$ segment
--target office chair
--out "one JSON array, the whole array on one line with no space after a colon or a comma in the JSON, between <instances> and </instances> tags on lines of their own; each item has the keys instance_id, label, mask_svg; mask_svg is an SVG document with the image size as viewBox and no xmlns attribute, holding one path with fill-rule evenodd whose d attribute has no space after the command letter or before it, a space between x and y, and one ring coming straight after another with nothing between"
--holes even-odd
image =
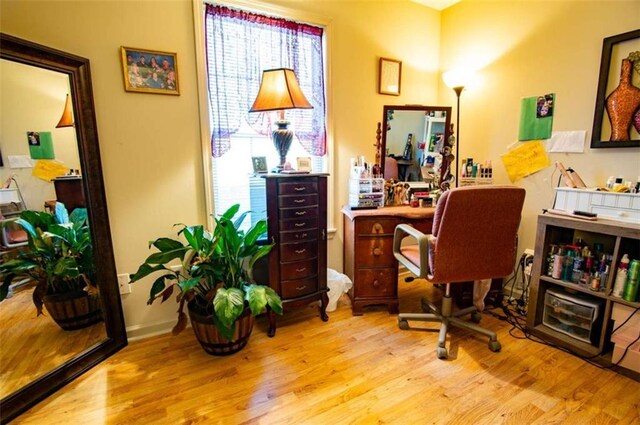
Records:
<instances>
[{"instance_id":1,"label":"office chair","mask_svg":"<svg viewBox=\"0 0 640 425\"><path fill-rule=\"evenodd\" d=\"M384 178L387 180L391 179L398 180L399 171L398 170L398 165L397 160L392 157L385 157L384 170Z\"/></svg>"},{"instance_id":2,"label":"office chair","mask_svg":"<svg viewBox=\"0 0 640 425\"><path fill-rule=\"evenodd\" d=\"M455 326L476 332L489 337L489 350L496 352L502 348L494 332L463 320L459 317L471 313L473 322L478 323L480 318L479 310L475 306L452 312L452 302L450 294L450 284L503 277L512 272L516 253L516 241L525 195L525 189L508 186L477 186L458 188L445 192L437 202L431 234L427 235L405 224L398 225L395 230L393 251L396 259L417 277L426 279L435 284L447 284L440 309L423 300L423 310L426 306L432 313L398 314L399 329L409 329L408 320L441 322L438 340L437 357L446 360L448 353L445 344L448 325ZM403 246L402 241L407 236L418 243Z\"/></svg>"}]
</instances>

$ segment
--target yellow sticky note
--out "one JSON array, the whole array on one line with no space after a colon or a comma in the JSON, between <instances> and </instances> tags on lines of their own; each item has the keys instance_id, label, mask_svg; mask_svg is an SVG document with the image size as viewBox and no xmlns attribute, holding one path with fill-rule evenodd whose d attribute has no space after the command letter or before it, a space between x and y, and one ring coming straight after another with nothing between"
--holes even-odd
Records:
<instances>
[{"instance_id":1,"label":"yellow sticky note","mask_svg":"<svg viewBox=\"0 0 640 425\"><path fill-rule=\"evenodd\" d=\"M537 140L524 143L520 146L506 153L501 156L502 161L506 169L512 183L520 179L543 169L551 165L551 163L545 149L544 143L540 140Z\"/></svg>"},{"instance_id":2,"label":"yellow sticky note","mask_svg":"<svg viewBox=\"0 0 640 425\"><path fill-rule=\"evenodd\" d=\"M39 178L46 181L51 181L56 178L65 175L70 169L57 162L52 160L39 160L36 161L32 171L32 176Z\"/></svg>"}]
</instances>

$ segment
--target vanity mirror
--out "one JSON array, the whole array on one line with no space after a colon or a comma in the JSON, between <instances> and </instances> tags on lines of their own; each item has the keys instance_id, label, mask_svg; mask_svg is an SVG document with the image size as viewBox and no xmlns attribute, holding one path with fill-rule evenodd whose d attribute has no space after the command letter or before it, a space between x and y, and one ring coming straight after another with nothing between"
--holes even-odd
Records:
<instances>
[{"instance_id":1,"label":"vanity mirror","mask_svg":"<svg viewBox=\"0 0 640 425\"><path fill-rule=\"evenodd\" d=\"M422 180L420 173L420 166L437 167L439 155L436 145L439 140L446 140L449 136L449 128L451 116L451 107L437 106L405 105L385 105L383 109L381 155L383 159L380 164L385 178L389 178L385 172L385 157L393 157L398 163L398 179L408 181L415 181Z\"/></svg>"},{"instance_id":2,"label":"vanity mirror","mask_svg":"<svg viewBox=\"0 0 640 425\"><path fill-rule=\"evenodd\" d=\"M103 321L79 330L65 331L57 327L51 317L36 317L36 311L30 298L33 289L16 289L12 297L1 302L0 334L2 338L0 386L0 422L6 423L128 344L117 282L102 173L89 65L89 60L0 33L0 76L3 89L2 106L2 155L23 155L11 146L9 139L21 139L26 146L26 132L31 130L51 132L55 143L60 142L56 156L69 168L78 169L82 176L80 180L93 243L93 250ZM51 183L37 182L35 178L30 184L19 185L29 210L44 210L43 198L56 199ZM66 94L70 94L75 127L56 129ZM0 168L2 175L16 173L20 178L30 178L30 170L9 169L8 161L4 161L4 169ZM38 122L38 114L50 114L51 125ZM49 112L42 112L52 99L59 103ZM67 141L72 146L62 146Z\"/></svg>"}]
</instances>

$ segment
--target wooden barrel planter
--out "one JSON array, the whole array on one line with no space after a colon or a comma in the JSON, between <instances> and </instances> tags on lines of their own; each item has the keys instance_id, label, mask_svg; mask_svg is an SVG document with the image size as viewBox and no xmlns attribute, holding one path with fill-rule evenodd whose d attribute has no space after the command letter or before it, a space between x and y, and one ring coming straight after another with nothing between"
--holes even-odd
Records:
<instances>
[{"instance_id":1,"label":"wooden barrel planter","mask_svg":"<svg viewBox=\"0 0 640 425\"><path fill-rule=\"evenodd\" d=\"M242 315L237 320L234 334L232 340L228 340L220 334L215 324L212 316L201 315L193 310L190 303L188 306L189 315L194 333L202 348L210 355L221 356L233 354L239 351L246 346L253 329L255 319L250 310L246 309Z\"/></svg>"},{"instance_id":2,"label":"wooden barrel planter","mask_svg":"<svg viewBox=\"0 0 640 425\"><path fill-rule=\"evenodd\" d=\"M46 295L44 298L44 304L45 308L54 321L64 330L76 330L85 328L102 321L102 313L98 296L91 295L83 291L79 292L55 294Z\"/></svg>"}]
</instances>

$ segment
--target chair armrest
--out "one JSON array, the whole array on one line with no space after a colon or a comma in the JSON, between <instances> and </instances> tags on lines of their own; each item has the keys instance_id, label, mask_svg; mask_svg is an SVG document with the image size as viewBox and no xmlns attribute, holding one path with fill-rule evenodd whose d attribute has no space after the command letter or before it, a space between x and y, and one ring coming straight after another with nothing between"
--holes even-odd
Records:
<instances>
[{"instance_id":1,"label":"chair armrest","mask_svg":"<svg viewBox=\"0 0 640 425\"><path fill-rule=\"evenodd\" d=\"M425 234L411 226L405 224L401 224L396 227L394 234L393 254L395 258L417 277L424 278L428 276L430 272L429 263L429 253L430 245L437 240L430 234ZM402 240L406 237L410 237L416 241L419 249L419 264L417 266L403 255L401 251Z\"/></svg>"}]
</instances>

